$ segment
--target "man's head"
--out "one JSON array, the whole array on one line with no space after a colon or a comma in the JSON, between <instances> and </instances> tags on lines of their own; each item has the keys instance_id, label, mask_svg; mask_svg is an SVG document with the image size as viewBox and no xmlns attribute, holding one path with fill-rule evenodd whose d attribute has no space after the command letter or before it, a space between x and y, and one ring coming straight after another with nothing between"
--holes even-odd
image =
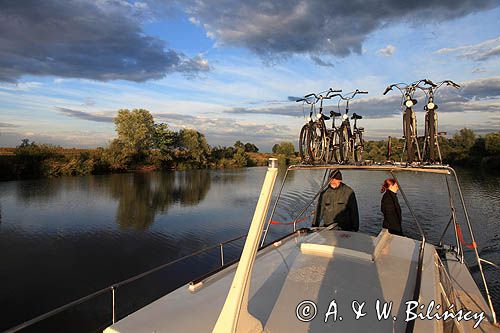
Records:
<instances>
[{"instance_id":1,"label":"man's head","mask_svg":"<svg viewBox=\"0 0 500 333\"><path fill-rule=\"evenodd\" d=\"M339 187L342 182L342 175L339 169L334 169L330 171L329 178L329 182L331 187L335 188Z\"/></svg>"}]
</instances>

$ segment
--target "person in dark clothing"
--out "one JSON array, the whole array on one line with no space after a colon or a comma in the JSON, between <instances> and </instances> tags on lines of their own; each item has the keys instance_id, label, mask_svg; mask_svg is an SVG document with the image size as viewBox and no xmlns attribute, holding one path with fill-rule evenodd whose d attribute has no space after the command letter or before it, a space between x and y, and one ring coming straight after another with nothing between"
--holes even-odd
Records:
<instances>
[{"instance_id":1,"label":"person in dark clothing","mask_svg":"<svg viewBox=\"0 0 500 333\"><path fill-rule=\"evenodd\" d=\"M356 197L353 190L342 182L342 175L340 171L336 169L330 172L329 181L329 186L320 194L316 216L313 226L319 226L320 220L323 220L323 225L327 226L333 223L337 223L341 230L350 231L359 231L359 216Z\"/></svg>"},{"instance_id":2,"label":"person in dark clothing","mask_svg":"<svg viewBox=\"0 0 500 333\"><path fill-rule=\"evenodd\" d=\"M403 236L402 227L402 219L401 208L397 196L397 192L399 188L396 179L389 178L384 181L380 192L384 194L381 201L381 210L384 216L383 223L383 228L387 228L390 233Z\"/></svg>"}]
</instances>

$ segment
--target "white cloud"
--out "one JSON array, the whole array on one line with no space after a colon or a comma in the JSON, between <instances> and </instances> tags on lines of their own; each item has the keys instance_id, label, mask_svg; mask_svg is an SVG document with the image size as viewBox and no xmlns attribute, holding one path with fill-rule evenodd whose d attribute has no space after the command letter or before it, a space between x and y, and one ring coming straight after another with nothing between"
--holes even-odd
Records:
<instances>
[{"instance_id":1,"label":"white cloud","mask_svg":"<svg viewBox=\"0 0 500 333\"><path fill-rule=\"evenodd\" d=\"M377 54L388 57L393 55L396 50L396 47L390 44L383 48L379 49L377 52Z\"/></svg>"},{"instance_id":2,"label":"white cloud","mask_svg":"<svg viewBox=\"0 0 500 333\"><path fill-rule=\"evenodd\" d=\"M459 58L463 59L467 59L477 61L484 61L489 59L500 55L500 37L495 38L487 40L477 44L467 45L462 46L454 48L443 48L436 51L435 53L440 54L456 54Z\"/></svg>"}]
</instances>

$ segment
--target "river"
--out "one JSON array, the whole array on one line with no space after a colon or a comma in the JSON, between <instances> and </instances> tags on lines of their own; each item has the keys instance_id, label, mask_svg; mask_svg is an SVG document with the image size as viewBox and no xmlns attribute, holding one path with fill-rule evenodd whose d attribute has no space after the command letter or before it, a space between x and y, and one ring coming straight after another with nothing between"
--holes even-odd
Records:
<instances>
[{"instance_id":1,"label":"river","mask_svg":"<svg viewBox=\"0 0 500 333\"><path fill-rule=\"evenodd\" d=\"M231 238L246 234L267 168L259 168L138 173L0 182L0 331L6 329L57 307L157 266ZM500 177L467 170L457 170L482 258L496 263L500 262ZM183 261L117 290L117 316L122 316L220 265L219 248L195 258ZM402 173L399 179L413 209L431 243L436 243L450 217L446 183L442 175ZM105 326L111 317L111 295L104 294L25 331L42 332L89 332ZM382 172L344 171L344 181L355 190L360 212L360 231L376 235L381 229L380 184L388 175ZM321 171L295 171L289 173L274 219L281 222L289 222L316 193L323 175ZM497 312L500 308L500 271L490 267L484 267ZM408 210L399 194L404 217L403 228L408 236L417 238L419 234ZM237 258L242 244L241 240L225 247L225 262ZM276 238L292 231L292 225L271 225L269 239ZM480 281L477 264L470 267L476 281ZM466 241L469 241L466 225L462 224ZM445 239L452 241L454 236L449 232ZM282 181L278 180L275 193ZM467 259L473 258L469 252Z\"/></svg>"}]
</instances>

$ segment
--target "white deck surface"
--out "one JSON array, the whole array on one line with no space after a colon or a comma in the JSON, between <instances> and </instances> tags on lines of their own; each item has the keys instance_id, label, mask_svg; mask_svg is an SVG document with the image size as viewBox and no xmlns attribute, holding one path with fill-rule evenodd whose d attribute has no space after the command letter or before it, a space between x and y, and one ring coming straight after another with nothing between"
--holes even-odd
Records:
<instances>
[{"instance_id":1,"label":"white deck surface","mask_svg":"<svg viewBox=\"0 0 500 333\"><path fill-rule=\"evenodd\" d=\"M405 332L406 302L412 299L416 276L419 246L420 242L410 239L388 234L374 261L370 260L379 239L365 234L324 229L316 233L290 238L277 248L270 247L259 253L253 271L249 301L249 312L262 322L265 332ZM105 333L118 332L122 333L159 332L211 332L222 308L235 272L234 266L217 274L197 292L191 293L186 286L180 288L121 320L107 329ZM424 269L420 302L427 303L438 296L437 289L439 278L434 261L435 251L433 245L425 245ZM313 321L307 322L299 321L296 316L296 306L304 300L313 301L317 306L317 314ZM431 332L441 329L442 322L417 319L415 332ZM388 320L377 320L375 305L377 300L384 303L393 301L391 314ZM362 311L367 314L357 321L351 307L352 301L366 302ZM337 305L337 322L332 314L325 323L325 315L333 299ZM301 243L327 245L318 252L301 249Z\"/></svg>"}]
</instances>

